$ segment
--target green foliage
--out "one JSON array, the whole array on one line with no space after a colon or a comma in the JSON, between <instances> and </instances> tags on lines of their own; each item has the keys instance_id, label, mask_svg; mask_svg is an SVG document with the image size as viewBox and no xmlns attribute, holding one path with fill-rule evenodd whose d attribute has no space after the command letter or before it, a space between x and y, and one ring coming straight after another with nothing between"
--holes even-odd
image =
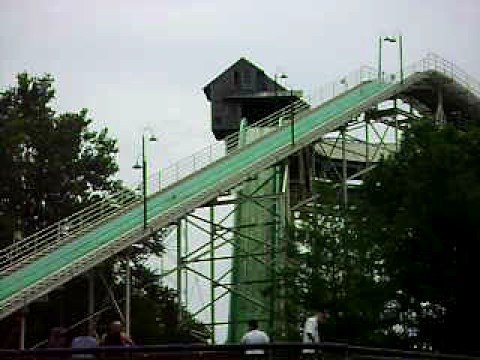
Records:
<instances>
[{"instance_id":1,"label":"green foliage","mask_svg":"<svg viewBox=\"0 0 480 360\"><path fill-rule=\"evenodd\" d=\"M205 327L199 323L184 309L178 309L175 291L159 284L159 276L141 264L132 264L132 296L131 311L132 315L131 332L135 343L141 345L148 345L165 343L198 342L207 337L208 333ZM79 276L59 289L50 293L46 298L29 305L27 317L27 345L32 346L38 342L46 339L51 328L61 325L66 326L74 324L83 320L88 312L87 306L88 280L86 276ZM112 303L105 282L108 285L123 312L125 301L125 263L116 262L115 271L111 271L109 264L105 264L95 269L95 309L100 312L95 318L97 332L101 337L108 329L108 323L121 318ZM1 332L14 335L0 341L0 345L5 344L6 339L12 347L17 344L19 332L17 319L14 315L11 319L4 320L0 325ZM68 332L69 338L81 333L84 327L80 326ZM178 312L182 313L182 326L178 324Z\"/></svg>"},{"instance_id":2,"label":"green foliage","mask_svg":"<svg viewBox=\"0 0 480 360\"><path fill-rule=\"evenodd\" d=\"M478 220L480 213L480 132L478 128L471 128L464 132L453 127L437 128L425 122L412 128L406 135L399 153L388 159L369 175L364 185L362 210L367 216L372 228L377 228L368 235L383 249L390 289L394 291L390 304L389 316L394 318L402 331L401 337L404 345L452 351L467 351L476 347L476 341L468 323L475 327L480 319L472 292L478 272L476 264L479 243Z\"/></svg>"},{"instance_id":3,"label":"green foliage","mask_svg":"<svg viewBox=\"0 0 480 360\"><path fill-rule=\"evenodd\" d=\"M480 322L474 289L478 272L476 263L480 244L478 221L480 214L480 128L472 127L464 131L449 125L439 129L426 120L418 123L406 132L399 152L385 160L366 177L364 184L349 192L349 209L334 206L339 197L322 182L320 194L322 202L315 204L314 210L306 212L294 229L296 241L290 245L290 256L301 266L288 270L287 279L291 279L286 291L295 299L286 307L300 315L293 318L293 334L307 315L318 309L328 308L333 316L322 328L325 340L344 341L366 345L463 352L478 351L475 331L470 331Z\"/></svg>"},{"instance_id":4,"label":"green foliage","mask_svg":"<svg viewBox=\"0 0 480 360\"><path fill-rule=\"evenodd\" d=\"M209 337L209 333L204 325L195 320L184 308L179 308L176 298L176 293L168 288L159 285L160 277L144 266L135 265L133 271L133 275L136 280L135 291L136 292L132 306L132 312L135 316L132 328L132 331L139 340L144 344L177 343L183 343L202 342ZM179 314L181 314L181 323L179 323Z\"/></svg>"},{"instance_id":5,"label":"green foliage","mask_svg":"<svg viewBox=\"0 0 480 360\"><path fill-rule=\"evenodd\" d=\"M316 204L317 211L301 219L300 224L295 230L297 242L293 246L290 255L299 265L288 271L287 278L291 279L287 291L291 300L289 312L299 315L293 320L295 324L291 331L294 336L305 318L320 310L327 309L331 316L329 320L321 329L323 339L331 341L342 341L361 344L379 342L378 326L379 318L385 302L383 284L379 280L381 272L380 252L363 234L363 226L357 226L357 217L350 211L336 207L332 203ZM323 199L333 199L332 194L327 194ZM322 187L324 191L334 192L330 189Z\"/></svg>"},{"instance_id":6,"label":"green foliage","mask_svg":"<svg viewBox=\"0 0 480 360\"><path fill-rule=\"evenodd\" d=\"M54 100L53 78L48 75L34 78L23 72L17 76L18 85L9 88L0 94L0 161L2 168L0 175L0 246L5 246L13 240L14 232L25 236L89 204L106 193L119 188L119 182L111 178L118 170L115 156L118 151L116 141L109 137L107 129L96 132L89 129L92 121L88 116L87 110L83 109L77 113L56 113L51 104Z\"/></svg>"},{"instance_id":7,"label":"green foliage","mask_svg":"<svg viewBox=\"0 0 480 360\"><path fill-rule=\"evenodd\" d=\"M18 84L9 88L0 94L0 161L2 168L0 175L0 248L9 245L16 235L26 236L72 213L121 188L121 183L113 177L118 169L116 155L118 151L116 140L110 137L107 128L98 131L91 130L92 121L88 116L87 110L83 109L77 113L56 113L52 106L55 96L52 77L48 75L35 78L23 72L17 76ZM159 277L143 264L151 254L160 255L164 248L155 233L149 238L129 248L129 255L132 260L132 275L134 286L132 297L132 313L136 315L132 325L132 333L137 343L158 343L164 341L192 341L205 335L205 328L193 320L185 309L179 309L174 300L175 295L172 290L160 285ZM48 301L35 302L29 306L27 341L27 346L31 346L48 336L49 330L56 326L68 326L82 320L87 315L87 281L84 276L80 276L48 295ZM111 304L109 293L100 278L103 277L122 307L124 296L124 253L111 258L96 268L96 309L106 309L97 317L99 333L105 330L110 321L119 319L119 315ZM19 318L15 315L0 322L0 333L9 333L10 337L0 340L0 346L17 346ZM176 326L179 311L185 320L184 327ZM192 330L201 335L192 336Z\"/></svg>"}]
</instances>

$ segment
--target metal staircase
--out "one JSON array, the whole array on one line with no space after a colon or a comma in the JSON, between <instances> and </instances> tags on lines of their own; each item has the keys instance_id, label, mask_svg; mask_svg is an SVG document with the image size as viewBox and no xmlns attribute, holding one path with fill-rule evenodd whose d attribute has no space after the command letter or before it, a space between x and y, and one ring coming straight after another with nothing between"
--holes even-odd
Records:
<instances>
[{"instance_id":1,"label":"metal staircase","mask_svg":"<svg viewBox=\"0 0 480 360\"><path fill-rule=\"evenodd\" d=\"M147 200L149 229L143 229L143 199L130 190L123 190L0 251L0 319L126 248L150 235L152 231L166 227L185 214L206 203L264 169L282 160L337 128L355 116L403 91L418 82L431 77L439 77L453 81L475 97L480 96L480 85L452 64L435 55L430 55L407 69L404 82L397 77L390 82L377 81L375 69L363 68L338 82L330 84L310 100L310 110L305 101L299 101L250 126L255 127L268 127L272 129L253 142L240 148L236 147L237 134L228 137L225 142L212 145L162 171L162 182L148 184L156 190ZM293 129L294 143L291 142Z\"/></svg>"}]
</instances>

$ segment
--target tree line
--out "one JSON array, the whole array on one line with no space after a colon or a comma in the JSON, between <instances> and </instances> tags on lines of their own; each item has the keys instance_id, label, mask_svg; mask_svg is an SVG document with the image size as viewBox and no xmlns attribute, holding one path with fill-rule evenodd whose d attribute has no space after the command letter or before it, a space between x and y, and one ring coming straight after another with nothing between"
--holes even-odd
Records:
<instances>
[{"instance_id":1,"label":"tree line","mask_svg":"<svg viewBox=\"0 0 480 360\"><path fill-rule=\"evenodd\" d=\"M296 240L289 245L290 256L302 265L287 269L287 279L295 279L286 298L296 299L289 311L293 319L292 337L296 333L302 316L319 308L327 308L333 316L323 329L326 340L385 347L467 353L476 353L479 348L475 329L480 319L475 288L476 280L479 273L477 262L480 239L478 224L480 217L480 127L472 123L461 129L455 126L454 121L443 127L435 126L432 120L426 118L414 124L404 135L399 151L383 160L352 193L347 207L334 207L327 199L336 197L329 184L319 183L320 200L294 230Z\"/></svg>"}]
</instances>

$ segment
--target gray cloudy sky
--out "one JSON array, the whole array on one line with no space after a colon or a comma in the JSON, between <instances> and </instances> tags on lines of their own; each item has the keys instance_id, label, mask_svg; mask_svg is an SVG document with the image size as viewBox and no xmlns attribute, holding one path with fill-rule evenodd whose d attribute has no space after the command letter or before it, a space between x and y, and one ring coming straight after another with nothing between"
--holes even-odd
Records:
<instances>
[{"instance_id":1,"label":"gray cloudy sky","mask_svg":"<svg viewBox=\"0 0 480 360\"><path fill-rule=\"evenodd\" d=\"M405 39L405 52L408 63L418 59L428 51L433 51L455 62L480 79L480 21L480 0L352 0L310 1L246 0L240 1L218 0L159 0L155 1L97 0L0 0L0 85L13 84L15 73L26 70L33 73L49 72L56 78L58 109L65 111L88 107L98 127L107 126L119 140L121 177L132 182L139 177L130 169L139 148L139 139L144 125L152 126L160 140L151 147L153 167L165 166L213 141L209 126L209 106L201 90L216 74L240 57L245 56L260 65L270 74L282 70L289 75L289 83L301 88L310 88L336 78L364 64L376 64L376 37L403 32ZM385 51L387 69L394 70L396 53L393 48Z\"/></svg>"}]
</instances>

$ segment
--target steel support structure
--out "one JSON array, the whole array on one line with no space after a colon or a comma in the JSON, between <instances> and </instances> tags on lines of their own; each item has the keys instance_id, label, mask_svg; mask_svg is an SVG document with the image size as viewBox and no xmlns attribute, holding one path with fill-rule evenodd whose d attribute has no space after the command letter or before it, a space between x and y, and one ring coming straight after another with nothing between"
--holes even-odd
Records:
<instances>
[{"instance_id":1,"label":"steel support structure","mask_svg":"<svg viewBox=\"0 0 480 360\"><path fill-rule=\"evenodd\" d=\"M215 210L213 206L209 206L209 210L210 232L210 279L215 279L215 249L214 245L216 228L214 224L215 222ZM213 280L210 283L210 321L211 325L210 332L211 332L210 339L211 344L215 344L215 323L216 321L215 312L216 288Z\"/></svg>"},{"instance_id":2,"label":"steel support structure","mask_svg":"<svg viewBox=\"0 0 480 360\"><path fill-rule=\"evenodd\" d=\"M280 181L286 172L284 164L269 170L270 174L253 179L232 194L228 194L186 216L178 221L170 239L176 238L176 257L164 258L165 268L162 272L164 285L175 285L179 305L210 326L210 342L215 343L217 327L227 325L245 327L248 319L227 318L225 312L219 315L218 304L223 300L226 307L230 296L230 302L240 302L251 309L259 320L272 331L275 326L277 297L281 289L271 291L281 270L281 263L284 259L280 236L286 223L285 205L289 204L284 193L289 188ZM238 267L233 266L233 261L242 261L251 268L256 267L260 277L244 282L235 281L235 271L239 271ZM238 221L238 210L247 206L256 210L252 214L260 213L264 221L253 220ZM192 293L196 288L209 289L207 299ZM266 289L269 294L260 296L258 290L253 292L252 287ZM179 327L183 323L179 317Z\"/></svg>"},{"instance_id":3,"label":"steel support structure","mask_svg":"<svg viewBox=\"0 0 480 360\"><path fill-rule=\"evenodd\" d=\"M89 319L88 328L89 334L91 331L92 333L95 328L95 320L92 316L91 318L90 316L95 313L95 270L93 269L88 272L88 313Z\"/></svg>"},{"instance_id":4,"label":"steel support structure","mask_svg":"<svg viewBox=\"0 0 480 360\"><path fill-rule=\"evenodd\" d=\"M320 186L302 190L302 197L296 198L291 196L293 158L299 159L296 155L256 174L242 184L176 221L171 227L175 229L165 236L166 232L160 231L164 244L172 240L176 254L172 255L167 252L161 260L162 285L176 288L178 305L178 327L183 325L184 308L210 328L208 336L213 344L219 339L219 327L229 325L229 341L237 341L243 335L248 319L255 318L260 321L261 327L279 341L285 333L284 298L282 271L290 263L285 251L287 242L295 239L295 231L291 232L288 226L307 216L313 218L318 226L325 224L328 212L335 207L347 209L350 200L355 194L355 185L361 183L363 176L375 167L383 157L398 150L403 131L414 121L426 116L412 103L407 102L404 98L393 98L352 118L310 146L311 153L304 157L309 164L297 170L316 184L326 184L336 189L336 198L326 200ZM124 317L128 334L130 330L130 306L131 288L130 261L126 256L125 305ZM255 139L255 131L248 134L243 120L238 143L239 147ZM110 293L113 305L122 317L119 305ZM95 313L93 302L89 302L89 314ZM308 244L312 241L307 231L304 242ZM438 94L438 108L442 109L442 97ZM258 128L256 132L269 131L268 128ZM224 312L230 302L230 315ZM193 294L197 287L199 291Z\"/></svg>"},{"instance_id":5,"label":"steel support structure","mask_svg":"<svg viewBox=\"0 0 480 360\"><path fill-rule=\"evenodd\" d=\"M326 207L318 206L322 195L313 190L307 198L300 202L292 204L288 163L284 162L255 175L248 181L178 221L176 228L176 261L172 260L163 272L164 279L174 278L179 303L193 315L209 326L211 343L216 342L219 327L229 325L228 341L237 341L243 335L248 319L255 318L260 321L260 326L279 340L285 332L284 318L281 314L284 308L281 271L288 262L285 251L285 243L289 237L286 226L306 212L319 219L325 216ZM317 182L327 182L338 190L336 204L348 209L350 193L366 174L384 157L397 150L403 132L410 122L421 116L410 105L398 99L392 99L352 119L348 123L324 137L314 144L307 168L310 172L308 176ZM191 293L196 287L209 289L207 295L198 296ZM230 300L230 314L221 313L220 308L224 308ZM252 139L239 137L239 147Z\"/></svg>"},{"instance_id":6,"label":"steel support structure","mask_svg":"<svg viewBox=\"0 0 480 360\"><path fill-rule=\"evenodd\" d=\"M125 300L126 298L125 305L125 332L127 336L131 336L131 295L132 285L130 257L128 253L125 258L125 265L126 269L125 274Z\"/></svg>"},{"instance_id":7,"label":"steel support structure","mask_svg":"<svg viewBox=\"0 0 480 360\"><path fill-rule=\"evenodd\" d=\"M27 322L27 308L25 307L21 310L20 315L20 328L19 345L19 349L21 350L25 349L26 330Z\"/></svg>"},{"instance_id":8,"label":"steel support structure","mask_svg":"<svg viewBox=\"0 0 480 360\"><path fill-rule=\"evenodd\" d=\"M404 98L392 98L355 117L338 129L326 135L313 145L315 149L315 158L312 165L315 183L314 191L308 199L293 206L292 211L296 222L307 219L312 219L312 223L322 226L327 226L328 216L335 216L341 208L348 210L349 198L355 195L355 188L362 183L363 176L376 167L382 159L399 150L403 132L414 122L420 119L431 118L430 114L423 114L415 108L413 104L406 102ZM333 199L321 195L326 187L332 189L337 194ZM312 245L308 229L305 230L305 239L296 239L304 243Z\"/></svg>"}]
</instances>

